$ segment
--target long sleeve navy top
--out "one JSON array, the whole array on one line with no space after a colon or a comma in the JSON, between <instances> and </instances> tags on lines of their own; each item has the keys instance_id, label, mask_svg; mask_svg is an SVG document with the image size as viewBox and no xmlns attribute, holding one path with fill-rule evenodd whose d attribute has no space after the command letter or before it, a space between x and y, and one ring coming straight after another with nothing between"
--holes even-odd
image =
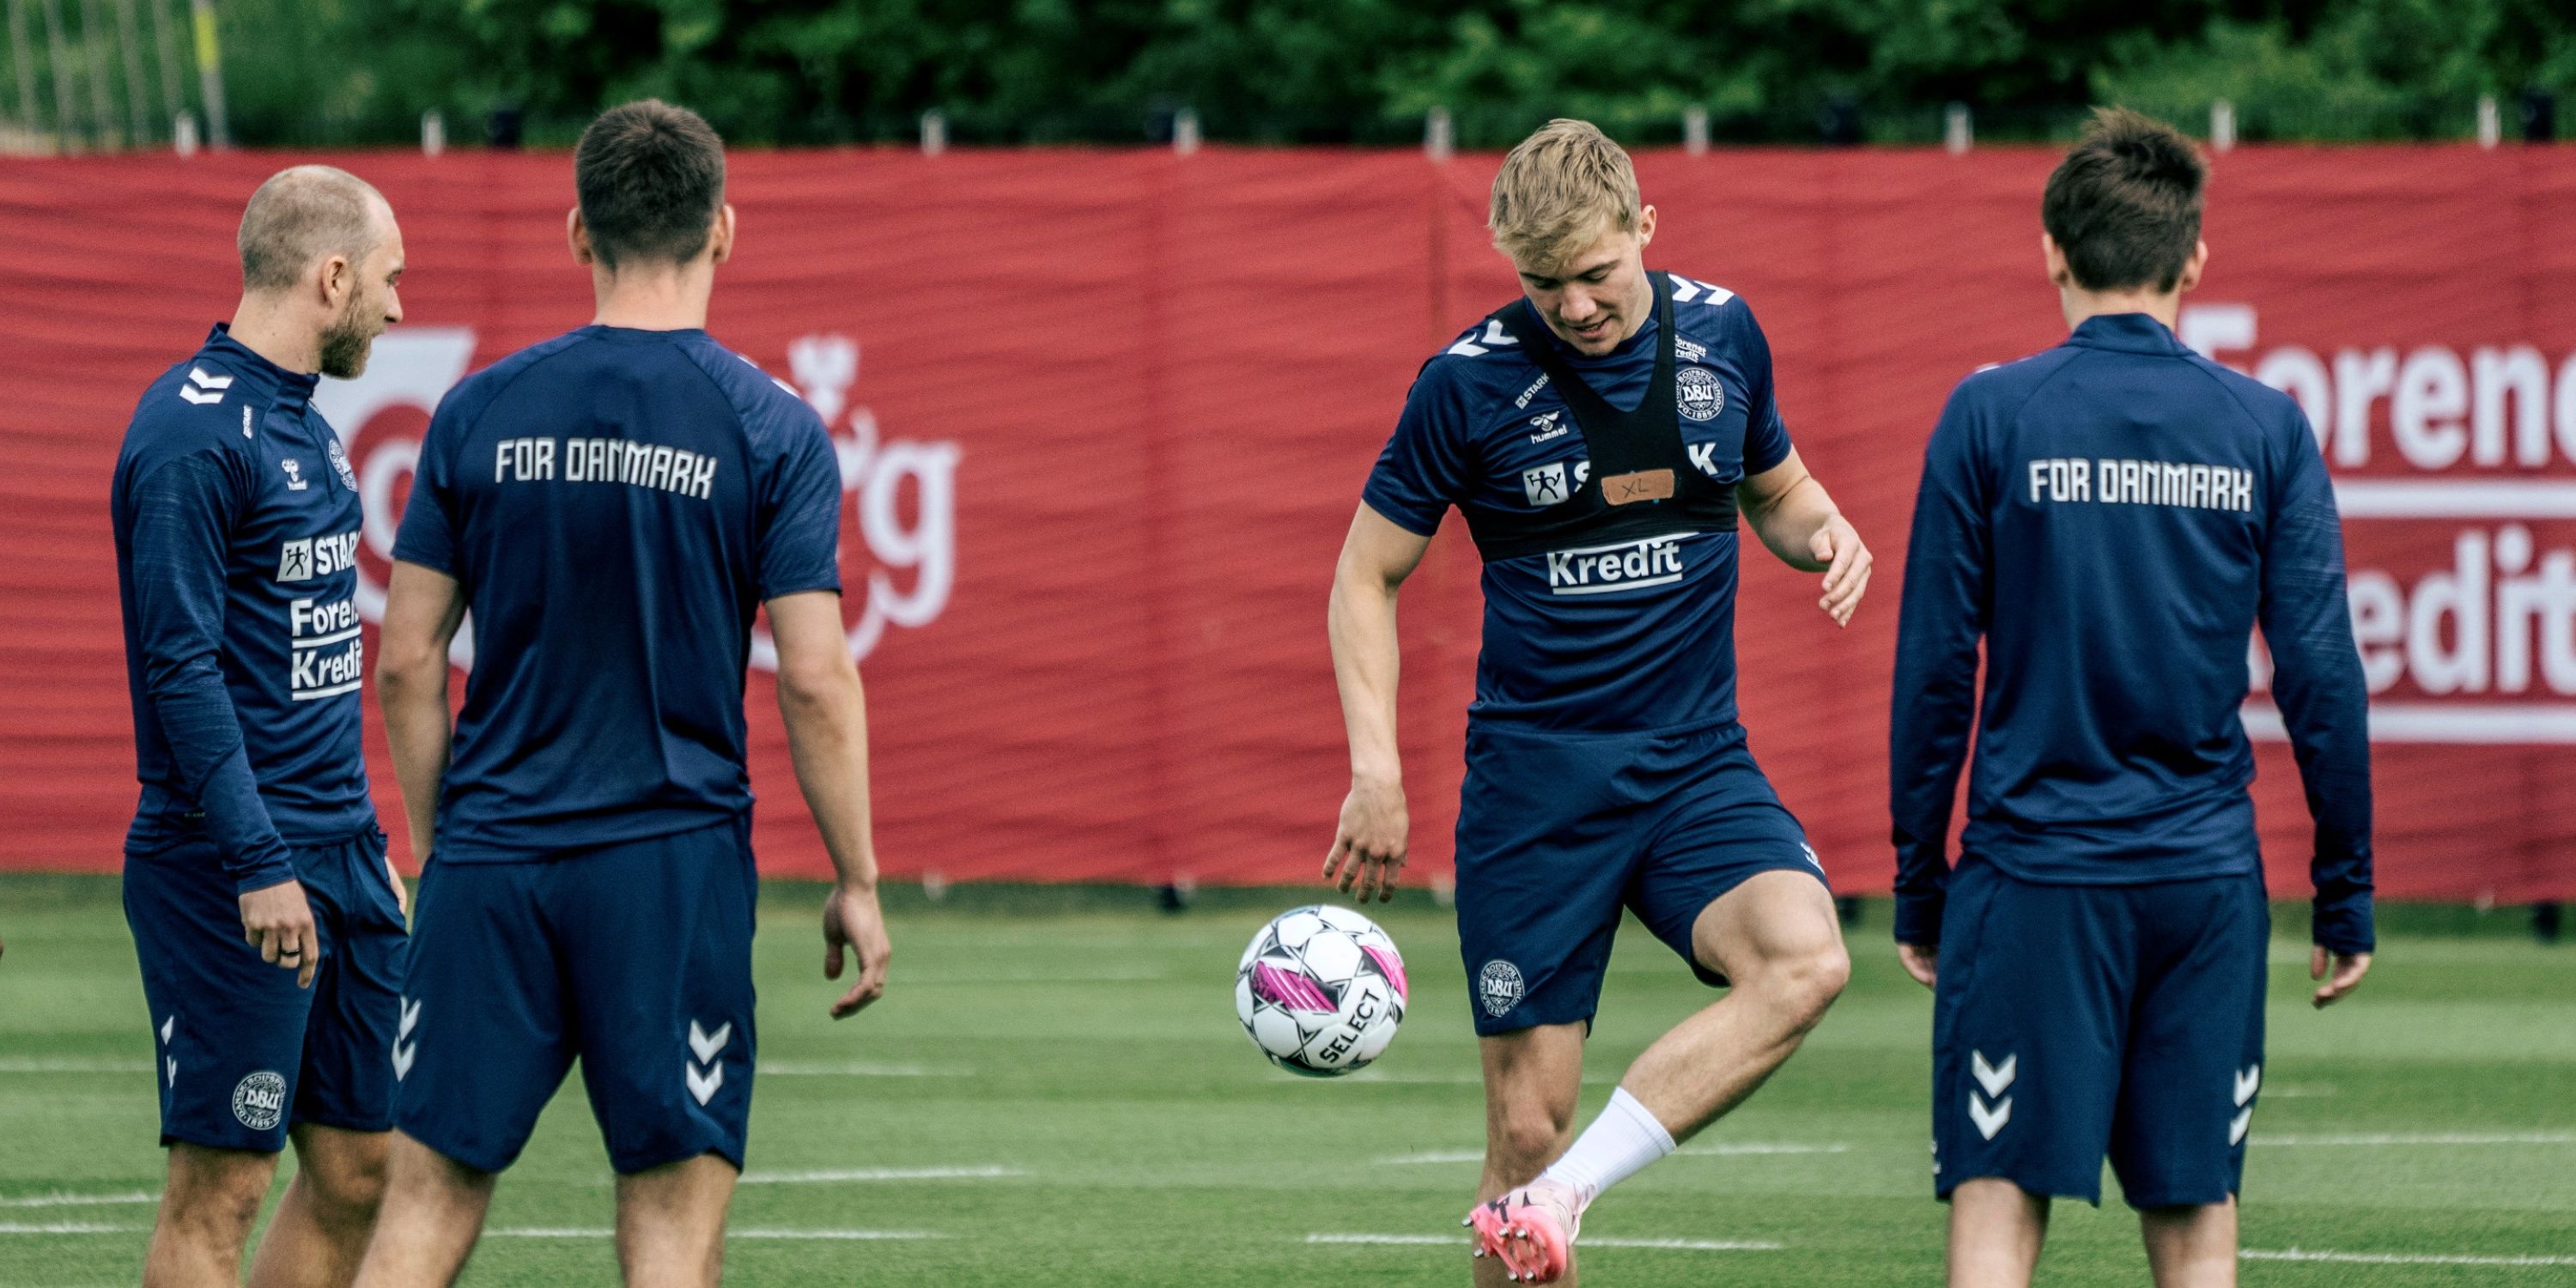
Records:
<instances>
[{"instance_id":1,"label":"long sleeve navy top","mask_svg":"<svg viewBox=\"0 0 2576 1288\"><path fill-rule=\"evenodd\" d=\"M141 795L127 842L128 853L152 853L197 837L211 842L239 892L259 889L296 876L288 844L341 840L374 826L360 737L362 653L355 558L362 527L357 485L337 436L309 402L317 377L281 370L216 327L203 348L150 385L137 408L119 456L111 499Z\"/></svg>"},{"instance_id":2,"label":"long sleeve navy top","mask_svg":"<svg viewBox=\"0 0 2576 1288\"><path fill-rule=\"evenodd\" d=\"M2342 952L2373 946L2367 698L2349 618L2335 498L2311 428L2293 399L2185 349L2162 323L2139 313L2090 318L2059 348L1972 375L1954 391L1928 447L1906 563L1891 728L1890 775L1900 942L1936 945L1949 867L1945 850L1958 774L1976 728L1963 848L2030 882L2139 884L2259 870L2251 797L2254 762L2241 722L2251 633L2259 622L2275 664L2273 691L2295 751L2314 825L2315 941ZM1985 649L1983 703L1977 701L1980 639Z\"/></svg>"}]
</instances>

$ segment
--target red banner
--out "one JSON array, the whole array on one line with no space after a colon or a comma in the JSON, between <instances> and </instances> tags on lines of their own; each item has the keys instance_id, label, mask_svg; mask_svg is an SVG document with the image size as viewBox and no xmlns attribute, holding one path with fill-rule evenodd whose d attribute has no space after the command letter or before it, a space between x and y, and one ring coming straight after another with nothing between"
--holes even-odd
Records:
<instances>
[{"instance_id":1,"label":"red banner","mask_svg":"<svg viewBox=\"0 0 2576 1288\"><path fill-rule=\"evenodd\" d=\"M1199 152L740 152L732 160L741 247L719 279L713 333L805 392L842 445L847 616L871 697L880 847L890 873L955 879L1290 882L1313 876L1348 777L1322 619L1333 559L1365 475L1421 360L1516 288L1480 226L1493 157L1216 149ZM2356 623L2373 689L2382 891L2394 897L2518 900L2576 894L2576 154L2547 149L2242 149L2220 159L2210 201L2211 273L2183 319L2184 339L2299 396L2318 426L2345 505ZM238 211L259 178L294 160L328 159L377 183L403 220L407 322L380 341L368 375L325 392L366 491L370 617L427 409L459 375L589 318L588 280L563 247L571 168L565 155L224 155L0 162L0 868L112 869L135 790L106 498L116 446L138 390L232 308ZM2037 203L2050 152L1645 153L1641 178L1663 221L1649 260L1749 297L1770 333L1792 436L1882 558L1872 597L1848 632L1815 611L1811 578L1750 554L1739 627L1743 706L1756 750L1844 889L1886 889L1885 714L1905 531L1923 441L1951 384L1971 369L2049 346L2065 329L2039 265ZM1404 594L1404 723L1419 875L1445 870L1478 623L1475 559L1453 530ZM802 876L827 869L794 787L766 676L750 688L763 867ZM2307 819L2277 719L2258 695L2247 720L2263 743L2257 794L2277 890L2303 891ZM380 809L399 815L379 733L370 732Z\"/></svg>"}]
</instances>

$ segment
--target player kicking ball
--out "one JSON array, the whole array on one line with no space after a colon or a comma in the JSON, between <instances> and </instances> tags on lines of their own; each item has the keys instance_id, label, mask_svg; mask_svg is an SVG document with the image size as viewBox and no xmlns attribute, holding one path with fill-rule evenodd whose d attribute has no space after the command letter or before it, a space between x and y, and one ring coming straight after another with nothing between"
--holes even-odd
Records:
<instances>
[{"instance_id":1,"label":"player kicking ball","mask_svg":"<svg viewBox=\"0 0 2576 1288\"><path fill-rule=\"evenodd\" d=\"M1794 451L1774 401L1769 348L1746 303L1724 289L1643 267L1657 212L1642 204L1628 155L1590 123L1558 119L1512 150L1493 184L1490 226L1524 293L1426 363L1369 481L1336 569L1329 624L1354 779L1323 871L1363 899L1389 896L1408 849L1396 732L1397 595L1451 505L1461 510L1483 561L1485 619L1457 837L1457 912L1487 1091L1487 1153L1474 1226L1478 1283L1570 1281L1577 1225L1594 1199L1736 1106L1788 1058L1844 986L1849 967L1822 867L1751 756L1737 716L1732 638L1739 514L1783 562L1824 576L1821 607L1842 625L1860 605L1872 557ZM1623 906L1726 995L1659 1039L1632 1065L1604 1113L1574 1139L1583 1049Z\"/></svg>"},{"instance_id":2,"label":"player kicking ball","mask_svg":"<svg viewBox=\"0 0 2576 1288\"><path fill-rule=\"evenodd\" d=\"M603 112L577 144L569 242L595 285L595 323L513 354L451 390L431 420L395 548L379 678L387 729L416 847L427 851L419 930L392 1056L399 1087L387 1199L358 1281L369 1288L450 1284L475 1244L497 1175L514 1161L577 1056L616 1177L616 1250L628 1285L713 1285L720 1275L725 1214L744 1155L756 1057L751 949L756 896L743 701L755 608L768 608L794 770L839 877L822 914L829 976L856 950L861 977L832 1009L845 1016L879 996L888 956L869 829L864 700L844 635L837 564L842 491L835 451L814 411L703 330L715 277L735 243L721 139L696 113L650 100ZM470 608L476 655L450 750L448 645Z\"/></svg>"},{"instance_id":3,"label":"player kicking ball","mask_svg":"<svg viewBox=\"0 0 2576 1288\"><path fill-rule=\"evenodd\" d=\"M1928 447L1906 567L1891 736L1892 813L1900 863L1896 936L1905 968L1934 991L1935 1193L1950 1202L1949 1282L1956 1288L2020 1288L2032 1279L2052 1195L2097 1202L2106 1152L2140 1224L2158 1288L2222 1288L2237 1282L2237 1193L2262 1070L2268 912L2249 792L2255 764L2238 714L2247 694L2246 645L2258 622L2276 665L2273 687L2315 818L2313 971L2320 1008L2359 985L2373 949L2366 690L2349 618L2335 498L2312 430L2294 399L2190 351L2174 337L2180 296L2201 278L2204 163L2183 135L2137 114L2104 110L2046 184L2042 249L2072 334L2060 347L1968 377L1953 394ZM1955 785L1974 714L1979 732L1961 858L1954 872L1944 854ZM1975 707L1980 636L1986 645L1983 708Z\"/></svg>"}]
</instances>

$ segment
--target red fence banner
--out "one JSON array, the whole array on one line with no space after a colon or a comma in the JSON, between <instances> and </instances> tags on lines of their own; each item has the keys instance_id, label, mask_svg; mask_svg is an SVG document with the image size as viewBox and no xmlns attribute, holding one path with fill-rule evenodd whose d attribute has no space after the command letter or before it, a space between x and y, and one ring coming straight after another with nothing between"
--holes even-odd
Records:
<instances>
[{"instance_id":1,"label":"red fence banner","mask_svg":"<svg viewBox=\"0 0 2576 1288\"><path fill-rule=\"evenodd\" d=\"M1318 869L1348 775L1323 623L1332 564L1365 476L1421 361L1517 288L1481 226L1495 156L1212 148L1199 151L740 151L731 160L740 249L720 275L710 330L805 395L835 435L847 494L845 618L871 697L880 847L889 874L954 880L1298 882ZM2298 397L2319 431L2345 513L2354 619L2373 696L2381 887L2388 897L2504 901L2576 897L2576 150L2264 147L2220 156L2210 197L2211 269L2180 322L2185 341ZM319 401L348 444L366 502L361 609L374 619L419 437L440 394L467 372L589 319L588 279L564 248L572 166L563 154L212 154L0 161L0 869L113 870L136 791L106 497L121 432L143 385L232 309L239 209L267 173L306 159L346 166L386 192L406 234L405 316L358 381L328 383ZM2065 330L2039 260L2037 201L2053 152L2014 150L1641 152L1641 180L1662 221L1648 260L1748 298L1770 335L1792 438L1882 559L1870 598L1847 631L1815 610L1812 578L1749 552L1738 621L1742 703L1753 746L1844 890L1886 890L1885 740L1898 585L1920 452L1949 388L1971 370L2051 346ZM1445 873L1479 619L1474 555L1453 521L1404 595L1402 716L1418 880ZM751 680L758 851L773 875L829 870L794 787L766 673ZM2258 804L2275 891L2304 893L2308 820L2255 648ZM370 727L371 771L390 832L403 832L380 731Z\"/></svg>"}]
</instances>

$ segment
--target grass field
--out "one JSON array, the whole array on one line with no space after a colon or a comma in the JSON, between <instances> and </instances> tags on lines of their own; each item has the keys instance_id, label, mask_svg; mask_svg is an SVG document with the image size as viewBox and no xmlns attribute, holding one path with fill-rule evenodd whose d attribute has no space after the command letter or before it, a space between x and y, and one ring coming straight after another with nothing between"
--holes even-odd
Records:
<instances>
[{"instance_id":1,"label":"grass field","mask_svg":"<svg viewBox=\"0 0 2576 1288\"><path fill-rule=\"evenodd\" d=\"M1236 1029L1230 972L1252 928L1296 894L1232 895L1175 917L1073 898L1012 902L966 890L938 908L898 907L890 997L854 1022L828 1023L810 887L772 886L759 939L762 1074L727 1268L736 1285L1463 1284L1467 1257L1455 1223L1471 1196L1481 1122L1474 1049L1451 923L1424 899L1382 914L1407 954L1415 1000L1407 1028L1378 1067L1340 1082L1308 1082L1270 1071ZM2270 1056L2247 1181L2245 1282L2260 1285L2576 1285L2576 948L2546 949L2507 935L2393 933L2361 994L2324 1015L2303 1005L2303 944L2276 942ZM1585 1225L1585 1276L1592 1285L1918 1285L1938 1282L1942 1211L1927 1194L1928 997L1894 968L1881 904L1856 932L1853 986L1796 1059L1742 1111L1604 1200ZM0 1285L69 1288L136 1282L160 1168L145 1010L112 879L0 877ZM469 1285L613 1284L608 1172L576 1077L500 1189ZM1615 959L1585 1089L1588 1115L1642 1045L1709 996L1633 924ZM2115 1200L2100 1211L2061 1203L2042 1275L2052 1285L2144 1284L2133 1219Z\"/></svg>"}]
</instances>

